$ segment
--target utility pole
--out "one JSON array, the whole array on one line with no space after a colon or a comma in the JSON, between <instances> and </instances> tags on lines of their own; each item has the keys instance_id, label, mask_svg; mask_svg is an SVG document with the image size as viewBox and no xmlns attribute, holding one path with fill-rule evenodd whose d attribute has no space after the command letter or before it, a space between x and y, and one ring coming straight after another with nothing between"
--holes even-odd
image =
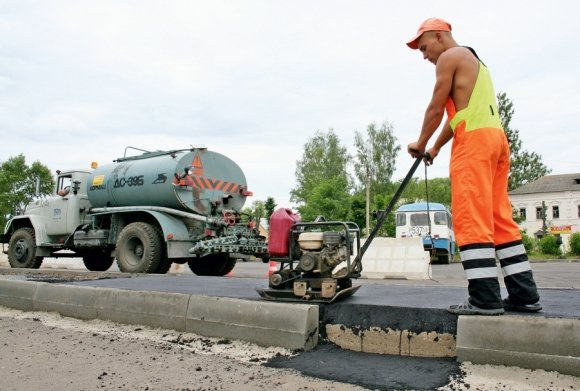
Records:
<instances>
[{"instance_id":1,"label":"utility pole","mask_svg":"<svg viewBox=\"0 0 580 391\"><path fill-rule=\"evenodd\" d=\"M542 201L542 208L541 212L542 224L542 233L544 237L547 233L547 227L546 210L547 208L545 204L545 201Z\"/></svg>"},{"instance_id":2,"label":"utility pole","mask_svg":"<svg viewBox=\"0 0 580 391\"><path fill-rule=\"evenodd\" d=\"M370 175L368 171L367 170L366 179L366 230L365 235L367 238L370 232Z\"/></svg>"}]
</instances>

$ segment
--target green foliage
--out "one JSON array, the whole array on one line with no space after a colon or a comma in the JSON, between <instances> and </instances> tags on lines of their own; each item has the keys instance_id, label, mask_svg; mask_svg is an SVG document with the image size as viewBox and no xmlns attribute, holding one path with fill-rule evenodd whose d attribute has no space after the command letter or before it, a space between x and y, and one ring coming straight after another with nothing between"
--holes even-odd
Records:
<instances>
[{"instance_id":1,"label":"green foliage","mask_svg":"<svg viewBox=\"0 0 580 391\"><path fill-rule=\"evenodd\" d=\"M277 205L273 197L268 197L265 202L264 206L265 210L265 216L264 216L269 222L270 217L275 210Z\"/></svg>"},{"instance_id":2,"label":"green foliage","mask_svg":"<svg viewBox=\"0 0 580 391\"><path fill-rule=\"evenodd\" d=\"M40 195L47 195L52 194L54 187L54 181L48 168L37 161L30 166L26 165L25 156L21 154L1 163L0 168L0 229L2 231L9 217L23 212L34 198L36 190L36 178L40 178L41 183L40 190Z\"/></svg>"},{"instance_id":3,"label":"green foliage","mask_svg":"<svg viewBox=\"0 0 580 391\"><path fill-rule=\"evenodd\" d=\"M297 183L295 188L291 189L291 200L300 203L299 210L303 221L309 221L322 214L326 219L334 219L344 220L350 215L350 199L351 179L347 172L347 167L350 157L334 131L330 130L327 132L317 131L314 137L305 144L304 152L301 160L297 161L295 174Z\"/></svg>"},{"instance_id":4,"label":"green foliage","mask_svg":"<svg viewBox=\"0 0 580 391\"><path fill-rule=\"evenodd\" d=\"M265 206L265 201L257 200L253 202L251 207L246 207L242 209L241 213L245 215L242 221L246 222L246 220L251 218L257 220L261 218L265 217L266 213Z\"/></svg>"},{"instance_id":5,"label":"green foliage","mask_svg":"<svg viewBox=\"0 0 580 391\"><path fill-rule=\"evenodd\" d=\"M500 118L510 146L510 152L511 166L508 184L508 189L513 190L527 183L535 180L552 172L542 161L542 156L534 152L530 152L522 149L522 142L519 137L519 130L510 128L511 119L514 113L513 102L508 98L506 93L501 92L497 94L498 104L498 110Z\"/></svg>"},{"instance_id":6,"label":"green foliage","mask_svg":"<svg viewBox=\"0 0 580 391\"><path fill-rule=\"evenodd\" d=\"M354 194L351 198L350 208L350 219L358 225L361 230L363 230L365 226L366 222L365 213L365 206L366 204L364 191L359 191Z\"/></svg>"},{"instance_id":7,"label":"green foliage","mask_svg":"<svg viewBox=\"0 0 580 391\"><path fill-rule=\"evenodd\" d=\"M381 227L378 232L378 236L395 237L396 231L395 209L389 214ZM374 196L374 210L379 211L385 211L390 201L394 195L394 190L391 194L379 195ZM373 222L372 226L375 226L378 222L378 216L375 215L373 218Z\"/></svg>"},{"instance_id":8,"label":"green foliage","mask_svg":"<svg viewBox=\"0 0 580 391\"><path fill-rule=\"evenodd\" d=\"M557 256L562 255L562 252L559 245L557 243L557 238L553 235L546 235L541 238L539 245L541 254L549 255L553 255Z\"/></svg>"},{"instance_id":9,"label":"green foliage","mask_svg":"<svg viewBox=\"0 0 580 391\"><path fill-rule=\"evenodd\" d=\"M522 241L525 249L528 254L531 253L535 252L536 243L534 238L530 237L526 232L522 231L521 233L522 237Z\"/></svg>"},{"instance_id":10,"label":"green foliage","mask_svg":"<svg viewBox=\"0 0 580 391\"><path fill-rule=\"evenodd\" d=\"M524 221L519 212L517 209L512 207L512 217L515 222L519 225ZM522 237L524 234L525 233L522 233Z\"/></svg>"},{"instance_id":11,"label":"green foliage","mask_svg":"<svg viewBox=\"0 0 580 391\"><path fill-rule=\"evenodd\" d=\"M242 214L248 216L244 218L244 221L250 217L257 220L258 219L265 218L269 221L270 216L275 210L277 205L273 197L268 197L265 201L257 200L253 202L251 207L244 207L241 212Z\"/></svg>"},{"instance_id":12,"label":"green foliage","mask_svg":"<svg viewBox=\"0 0 580 391\"><path fill-rule=\"evenodd\" d=\"M448 178L435 178L427 180L427 188L426 188L424 179L413 178L408 184L401 197L401 198L405 203L409 203L421 201L426 201L427 192L428 192L429 202L440 203L450 208L451 203L451 188L450 179Z\"/></svg>"},{"instance_id":13,"label":"green foliage","mask_svg":"<svg viewBox=\"0 0 580 391\"><path fill-rule=\"evenodd\" d=\"M368 221L369 226L365 231L370 229L370 222L371 198L375 195L384 194L390 185L391 178L395 169L395 163L397 155L401 148L397 143L397 140L393 133L393 127L389 122L384 122L379 129L374 122L368 125L365 139L359 131L355 131L355 141L356 155L354 161L354 169L355 175L358 180L358 189L365 189L365 208L368 202L368 207L365 211L365 227Z\"/></svg>"},{"instance_id":14,"label":"green foliage","mask_svg":"<svg viewBox=\"0 0 580 391\"><path fill-rule=\"evenodd\" d=\"M312 188L308 195L308 202L298 207L299 212L303 221L313 221L316 217L320 215L324 216L326 220L349 220L350 212L351 197L347 189L346 178L339 176L330 179L321 181Z\"/></svg>"},{"instance_id":15,"label":"green foliage","mask_svg":"<svg viewBox=\"0 0 580 391\"><path fill-rule=\"evenodd\" d=\"M371 188L371 193L376 194L385 191L390 182L395 169L396 158L401 148L397 143L397 139L394 135L393 130L393 126L389 123L385 122L378 129L375 123L369 124L367 128L367 137L365 140L360 132L355 131L355 140L356 154L354 164L355 175L361 187L365 189L368 177Z\"/></svg>"},{"instance_id":16,"label":"green foliage","mask_svg":"<svg viewBox=\"0 0 580 391\"><path fill-rule=\"evenodd\" d=\"M578 232L574 232L569 238L569 245L571 255L580 256L580 233Z\"/></svg>"}]
</instances>

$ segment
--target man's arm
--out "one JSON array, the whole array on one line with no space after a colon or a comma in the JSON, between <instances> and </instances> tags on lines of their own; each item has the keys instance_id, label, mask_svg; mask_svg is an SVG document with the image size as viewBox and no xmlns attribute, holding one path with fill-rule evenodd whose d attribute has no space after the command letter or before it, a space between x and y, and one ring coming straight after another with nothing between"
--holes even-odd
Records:
<instances>
[{"instance_id":1,"label":"man's arm","mask_svg":"<svg viewBox=\"0 0 580 391\"><path fill-rule=\"evenodd\" d=\"M426 153L429 154L429 159L427 163L432 164L434 159L439 153L440 149L446 144L453 138L453 133L448 119L445 123L441 132L435 142L433 146L429 149L428 149Z\"/></svg>"},{"instance_id":2,"label":"man's arm","mask_svg":"<svg viewBox=\"0 0 580 391\"><path fill-rule=\"evenodd\" d=\"M417 142L409 144L408 149L409 153L415 157L417 157L410 151L414 150L423 153L429 140L437 129L441 123L445 109L445 105L447 100L450 95L452 87L454 73L456 68L454 56L444 51L438 59L436 67L436 80L432 98L426 110L420 135Z\"/></svg>"}]
</instances>

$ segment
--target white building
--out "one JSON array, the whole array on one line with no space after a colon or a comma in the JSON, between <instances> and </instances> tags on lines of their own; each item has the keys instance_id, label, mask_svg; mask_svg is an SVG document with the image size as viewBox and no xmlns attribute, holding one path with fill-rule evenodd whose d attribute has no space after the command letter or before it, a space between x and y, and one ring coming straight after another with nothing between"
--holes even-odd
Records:
<instances>
[{"instance_id":1,"label":"white building","mask_svg":"<svg viewBox=\"0 0 580 391\"><path fill-rule=\"evenodd\" d=\"M568 241L572 232L580 232L580 173L573 174L548 175L515 189L509 193L512 205L522 220L520 226L527 231L528 235L539 237L543 234L542 210L545 205L547 231L554 234L561 234L565 250L568 250Z\"/></svg>"}]
</instances>

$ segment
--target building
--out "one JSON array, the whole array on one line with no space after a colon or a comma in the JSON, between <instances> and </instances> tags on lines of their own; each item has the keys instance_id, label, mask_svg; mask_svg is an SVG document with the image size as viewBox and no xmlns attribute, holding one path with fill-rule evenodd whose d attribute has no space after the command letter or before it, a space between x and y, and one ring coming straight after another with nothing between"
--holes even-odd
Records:
<instances>
[{"instance_id":1,"label":"building","mask_svg":"<svg viewBox=\"0 0 580 391\"><path fill-rule=\"evenodd\" d=\"M510 192L511 204L522 221L520 224L521 228L526 230L527 234L540 238L543 234L543 221L542 214L545 210L546 218L546 232L554 234L560 234L563 241L564 249L568 251L568 241L571 234L575 232L580 232L580 174L548 175L526 184Z\"/></svg>"}]
</instances>

